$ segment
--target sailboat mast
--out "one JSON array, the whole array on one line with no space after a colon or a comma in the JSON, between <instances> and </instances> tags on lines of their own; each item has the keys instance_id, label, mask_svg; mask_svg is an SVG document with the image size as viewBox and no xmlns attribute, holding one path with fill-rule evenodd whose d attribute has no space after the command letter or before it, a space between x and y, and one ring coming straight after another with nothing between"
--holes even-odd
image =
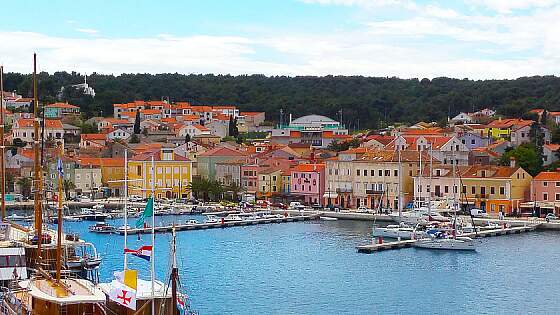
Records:
<instances>
[{"instance_id":1,"label":"sailboat mast","mask_svg":"<svg viewBox=\"0 0 560 315\"><path fill-rule=\"evenodd\" d=\"M456 184L456 172L455 153L452 145L451 150L452 154L452 158L453 186L453 202L454 218L453 227L454 231L453 235L455 239L456 238L457 230L457 202L456 191L458 188Z\"/></svg>"},{"instance_id":2,"label":"sailboat mast","mask_svg":"<svg viewBox=\"0 0 560 315\"><path fill-rule=\"evenodd\" d=\"M63 163L62 165L63 148L62 144L59 144L59 160L60 166L59 164L60 169L58 171L58 212L57 235L57 256L58 258L56 262L56 277L57 283L61 284L61 267L62 247L61 245L62 241L62 230L63 218L62 214L63 202L62 188L63 182L62 173Z\"/></svg>"},{"instance_id":3,"label":"sailboat mast","mask_svg":"<svg viewBox=\"0 0 560 315\"><path fill-rule=\"evenodd\" d=\"M34 121L34 140L33 144L34 154L34 199L35 221L35 229L38 240L37 243L37 250L38 260L41 261L42 251L42 214L41 193L42 186L41 183L40 150L39 133L39 117L38 100L37 77L36 69L37 67L37 60L36 53L33 54L33 79Z\"/></svg>"},{"instance_id":4,"label":"sailboat mast","mask_svg":"<svg viewBox=\"0 0 560 315\"><path fill-rule=\"evenodd\" d=\"M430 144L429 143L430 147L429 155L430 153L429 170L429 187L430 187L428 195L428 215L431 216L431 202L432 188L433 190L432 183L432 177L433 169L432 171L433 163L433 147L431 142Z\"/></svg>"},{"instance_id":5,"label":"sailboat mast","mask_svg":"<svg viewBox=\"0 0 560 315\"><path fill-rule=\"evenodd\" d=\"M402 202L402 187L401 189L402 181L402 170L401 151L399 147L398 149L398 200L399 222L403 221L402 220L402 211L403 207Z\"/></svg>"},{"instance_id":6,"label":"sailboat mast","mask_svg":"<svg viewBox=\"0 0 560 315\"><path fill-rule=\"evenodd\" d=\"M152 200L152 245L151 268L151 284L152 306L152 315L155 315L155 295L154 291L155 291L154 287L155 279L155 225L155 186L156 174L154 158L153 154L151 158L152 178L152 184L151 188Z\"/></svg>"},{"instance_id":7,"label":"sailboat mast","mask_svg":"<svg viewBox=\"0 0 560 315\"><path fill-rule=\"evenodd\" d=\"M175 224L173 224L172 235L172 269L171 273L172 293L172 315L178 315L177 304L177 289L178 271L176 255L176 233Z\"/></svg>"},{"instance_id":8,"label":"sailboat mast","mask_svg":"<svg viewBox=\"0 0 560 315\"><path fill-rule=\"evenodd\" d=\"M125 166L124 173L124 249L128 248L127 247L127 237L128 221L127 217L128 207L128 159L128 153L127 149L125 149L124 154L124 168ZM124 269L122 270L127 270L127 256L128 256L125 252L124 257Z\"/></svg>"},{"instance_id":9,"label":"sailboat mast","mask_svg":"<svg viewBox=\"0 0 560 315\"><path fill-rule=\"evenodd\" d=\"M0 66L0 150L0 184L1 186L0 191L2 196L1 205L1 220L4 221L6 216L5 193L5 165L4 128L4 97L3 74L3 66Z\"/></svg>"}]
</instances>

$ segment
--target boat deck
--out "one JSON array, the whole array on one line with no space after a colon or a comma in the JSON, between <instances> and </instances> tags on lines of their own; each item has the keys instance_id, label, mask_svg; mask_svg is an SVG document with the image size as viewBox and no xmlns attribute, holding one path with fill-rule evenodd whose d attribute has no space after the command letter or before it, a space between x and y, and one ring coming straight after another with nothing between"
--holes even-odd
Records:
<instances>
[{"instance_id":1,"label":"boat deck","mask_svg":"<svg viewBox=\"0 0 560 315\"><path fill-rule=\"evenodd\" d=\"M468 233L460 234L464 237L478 238L500 236L508 235L513 234L517 234L534 231L538 228L538 225L532 225L528 226L524 226L505 228ZM392 249L399 249L413 246L413 244L418 240L397 240L399 241L386 242L378 244L373 243L371 244L358 245L356 248L359 253L372 253L374 252Z\"/></svg>"},{"instance_id":2,"label":"boat deck","mask_svg":"<svg viewBox=\"0 0 560 315\"><path fill-rule=\"evenodd\" d=\"M174 225L176 231L188 231L208 229L219 228L225 228L241 226L276 223L281 223L305 221L318 219L319 215L290 216L279 218L270 218L254 219L239 221L209 223L187 224ZM156 226L153 230L157 233L171 233L173 229L173 225L169 225L167 226ZM143 228L141 229L128 229L127 234L150 234L152 230L151 228ZM124 236L124 230L120 229L116 233Z\"/></svg>"}]
</instances>

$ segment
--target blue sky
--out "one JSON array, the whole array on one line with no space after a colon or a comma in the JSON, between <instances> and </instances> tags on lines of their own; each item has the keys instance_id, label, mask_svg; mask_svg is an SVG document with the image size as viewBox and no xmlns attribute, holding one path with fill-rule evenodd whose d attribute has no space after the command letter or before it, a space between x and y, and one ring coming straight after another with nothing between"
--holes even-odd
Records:
<instances>
[{"instance_id":1,"label":"blue sky","mask_svg":"<svg viewBox=\"0 0 560 315\"><path fill-rule=\"evenodd\" d=\"M2 1L3 16L0 23L0 60L8 71L30 72L32 51L39 53L40 69L51 72L59 70L108 73L160 72L289 75L355 75L433 78L439 76L480 79L493 78L515 78L520 76L556 74L560 73L560 41L556 33L560 26L560 0L459 0L455 1L401 0L261 0L151 1L143 0L81 1L61 0L41 1Z\"/></svg>"}]
</instances>

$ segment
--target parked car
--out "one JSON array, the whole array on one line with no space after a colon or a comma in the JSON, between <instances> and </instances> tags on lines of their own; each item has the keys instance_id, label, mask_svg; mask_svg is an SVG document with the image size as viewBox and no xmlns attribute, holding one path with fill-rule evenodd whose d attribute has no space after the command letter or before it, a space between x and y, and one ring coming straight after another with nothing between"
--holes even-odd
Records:
<instances>
[{"instance_id":1,"label":"parked car","mask_svg":"<svg viewBox=\"0 0 560 315\"><path fill-rule=\"evenodd\" d=\"M479 209L474 208L470 210L471 217L472 216L478 218L487 218L488 216L488 214L484 211L480 209Z\"/></svg>"},{"instance_id":2,"label":"parked car","mask_svg":"<svg viewBox=\"0 0 560 315\"><path fill-rule=\"evenodd\" d=\"M143 198L139 196L135 195L131 195L133 196L129 196L129 202L141 202Z\"/></svg>"},{"instance_id":3,"label":"parked car","mask_svg":"<svg viewBox=\"0 0 560 315\"><path fill-rule=\"evenodd\" d=\"M370 212L368 208L364 206L360 206L359 208L358 206L357 212L360 213L368 213Z\"/></svg>"},{"instance_id":4,"label":"parked car","mask_svg":"<svg viewBox=\"0 0 560 315\"><path fill-rule=\"evenodd\" d=\"M290 202L289 208L291 209L300 210L304 210L305 208L305 206L299 202Z\"/></svg>"},{"instance_id":5,"label":"parked car","mask_svg":"<svg viewBox=\"0 0 560 315\"><path fill-rule=\"evenodd\" d=\"M550 222L552 220L558 220L558 218L555 214L551 213L549 213L545 216L545 220L548 222Z\"/></svg>"}]
</instances>

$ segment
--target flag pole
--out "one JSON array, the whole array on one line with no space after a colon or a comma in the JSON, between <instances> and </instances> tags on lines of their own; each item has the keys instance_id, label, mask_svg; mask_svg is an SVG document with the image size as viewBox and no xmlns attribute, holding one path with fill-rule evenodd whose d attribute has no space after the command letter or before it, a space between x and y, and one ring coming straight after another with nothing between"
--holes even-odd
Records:
<instances>
[{"instance_id":1,"label":"flag pole","mask_svg":"<svg viewBox=\"0 0 560 315\"><path fill-rule=\"evenodd\" d=\"M152 315L155 315L155 296L154 292L155 272L155 246L154 248L155 242L155 205L154 207L155 199L155 187L156 173L154 159L153 154L151 158L152 178L152 184L151 188L152 200L152 243L151 266L151 284L152 306Z\"/></svg>"},{"instance_id":2,"label":"flag pole","mask_svg":"<svg viewBox=\"0 0 560 315\"><path fill-rule=\"evenodd\" d=\"M128 176L128 155L127 150L126 148L124 153L125 157L124 168L125 166L124 175L124 198L125 196L124 203L124 249L128 248L127 247L127 228L128 230L127 221L127 217L128 195L128 182L127 184ZM125 252L124 257L124 270L127 270L127 255Z\"/></svg>"}]
</instances>

